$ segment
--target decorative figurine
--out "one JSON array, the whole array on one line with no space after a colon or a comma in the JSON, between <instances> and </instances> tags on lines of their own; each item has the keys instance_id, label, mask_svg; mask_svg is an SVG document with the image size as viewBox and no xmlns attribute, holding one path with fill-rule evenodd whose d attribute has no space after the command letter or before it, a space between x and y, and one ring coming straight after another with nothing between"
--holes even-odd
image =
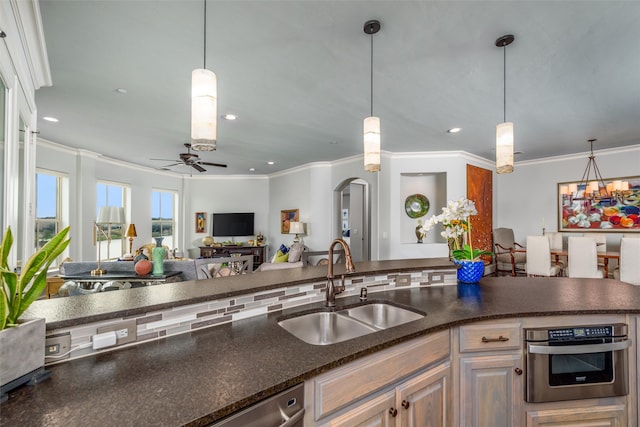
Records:
<instances>
[{"instance_id":1,"label":"decorative figurine","mask_svg":"<svg viewBox=\"0 0 640 427\"><path fill-rule=\"evenodd\" d=\"M423 243L423 239L426 235L427 233L424 229L422 224L422 220L418 219L418 224L415 229L415 233L417 238L417 243Z\"/></svg>"}]
</instances>

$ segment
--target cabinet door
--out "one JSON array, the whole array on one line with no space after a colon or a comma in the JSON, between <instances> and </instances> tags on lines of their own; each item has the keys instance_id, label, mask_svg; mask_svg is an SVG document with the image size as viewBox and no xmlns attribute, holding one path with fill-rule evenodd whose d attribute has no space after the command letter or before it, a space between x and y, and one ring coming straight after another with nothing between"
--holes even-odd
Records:
<instances>
[{"instance_id":1,"label":"cabinet door","mask_svg":"<svg viewBox=\"0 0 640 427\"><path fill-rule=\"evenodd\" d=\"M391 390L381 395L365 401L359 405L343 414L332 419L332 420L318 424L321 426L344 427L391 427L395 426L395 418L396 410L394 406L395 400L395 391Z\"/></svg>"},{"instance_id":2,"label":"cabinet door","mask_svg":"<svg viewBox=\"0 0 640 427\"><path fill-rule=\"evenodd\" d=\"M460 426L489 427L505 427L523 425L523 407L524 397L522 376L516 373L516 368L521 374L522 362L521 354L506 354L500 355L469 357L460 358Z\"/></svg>"},{"instance_id":3,"label":"cabinet door","mask_svg":"<svg viewBox=\"0 0 640 427\"><path fill-rule=\"evenodd\" d=\"M450 363L448 362L407 381L396 388L396 407L398 411L399 426L406 427L439 427L451 425L450 380Z\"/></svg>"},{"instance_id":4,"label":"cabinet door","mask_svg":"<svg viewBox=\"0 0 640 427\"><path fill-rule=\"evenodd\" d=\"M581 427L586 426L609 427L623 427L627 425L626 420L626 412L625 405L618 405L596 406L592 406L581 408L557 409L534 411L527 412L526 427L549 427L561 425L564 427Z\"/></svg>"}]
</instances>

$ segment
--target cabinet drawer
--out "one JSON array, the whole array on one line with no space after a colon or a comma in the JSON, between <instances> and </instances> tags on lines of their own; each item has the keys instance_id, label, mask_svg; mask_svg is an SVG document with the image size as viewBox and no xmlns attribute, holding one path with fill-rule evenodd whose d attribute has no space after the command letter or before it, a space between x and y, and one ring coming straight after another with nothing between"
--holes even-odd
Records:
<instances>
[{"instance_id":1,"label":"cabinet drawer","mask_svg":"<svg viewBox=\"0 0 640 427\"><path fill-rule=\"evenodd\" d=\"M414 372L435 362L449 357L449 331L443 331L410 342L389 350L350 363L341 368L336 369L313 379L312 384L314 392L315 421L326 415L355 401Z\"/></svg>"},{"instance_id":2,"label":"cabinet drawer","mask_svg":"<svg viewBox=\"0 0 640 427\"><path fill-rule=\"evenodd\" d=\"M522 346L522 331L520 322L514 322L510 323L497 323L472 325L460 327L460 352L474 352L500 350L509 350L520 349Z\"/></svg>"}]
</instances>

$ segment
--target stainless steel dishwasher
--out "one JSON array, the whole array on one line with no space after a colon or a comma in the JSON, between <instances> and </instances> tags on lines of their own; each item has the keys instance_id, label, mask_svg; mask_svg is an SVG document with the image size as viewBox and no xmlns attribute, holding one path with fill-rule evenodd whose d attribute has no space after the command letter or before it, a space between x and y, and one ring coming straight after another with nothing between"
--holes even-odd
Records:
<instances>
[{"instance_id":1,"label":"stainless steel dishwasher","mask_svg":"<svg viewBox=\"0 0 640 427\"><path fill-rule=\"evenodd\" d=\"M232 415L211 425L211 427L303 427L304 409L304 383L284 391L276 395L266 399L238 413Z\"/></svg>"}]
</instances>

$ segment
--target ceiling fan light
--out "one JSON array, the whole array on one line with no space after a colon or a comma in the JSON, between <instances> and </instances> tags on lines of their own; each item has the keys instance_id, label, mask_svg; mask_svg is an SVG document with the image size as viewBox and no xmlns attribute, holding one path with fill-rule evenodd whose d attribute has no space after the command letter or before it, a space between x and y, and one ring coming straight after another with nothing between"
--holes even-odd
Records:
<instances>
[{"instance_id":1,"label":"ceiling fan light","mask_svg":"<svg viewBox=\"0 0 640 427\"><path fill-rule=\"evenodd\" d=\"M191 116L192 120L191 125L191 148L196 151L211 151L216 150L217 126L216 118L217 116L217 81L215 73L206 69L195 69L192 73L192 107Z\"/></svg>"},{"instance_id":2,"label":"ceiling fan light","mask_svg":"<svg viewBox=\"0 0 640 427\"><path fill-rule=\"evenodd\" d=\"M381 153L380 149L381 145L380 117L368 117L364 119L364 167L365 171L374 172L380 172L380 163Z\"/></svg>"},{"instance_id":3,"label":"ceiling fan light","mask_svg":"<svg viewBox=\"0 0 640 427\"><path fill-rule=\"evenodd\" d=\"M512 122L505 122L497 125L496 130L496 168L498 174L512 173L514 169L514 127Z\"/></svg>"}]
</instances>

